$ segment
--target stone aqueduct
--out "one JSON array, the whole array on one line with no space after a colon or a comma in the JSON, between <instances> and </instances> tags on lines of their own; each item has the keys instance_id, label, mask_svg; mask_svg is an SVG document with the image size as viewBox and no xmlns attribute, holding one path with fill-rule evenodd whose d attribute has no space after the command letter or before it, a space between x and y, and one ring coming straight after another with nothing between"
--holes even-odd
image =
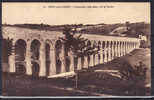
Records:
<instances>
[{"instance_id":1,"label":"stone aqueduct","mask_svg":"<svg viewBox=\"0 0 154 100\"><path fill-rule=\"evenodd\" d=\"M91 46L93 46L97 45L99 52L98 54L87 56L82 57L84 58L78 57L77 62L75 64L74 59L72 55L68 55L69 60L70 64L69 63L69 68L67 68L66 63L66 57L64 53L64 47L63 43L58 39L65 36L61 33L63 32L54 31L40 30L24 28L6 26L2 26L2 33L3 38L8 39L13 39L12 53L11 54L8 58L9 70L9 72L16 72L16 64L20 63L20 61L18 61L16 51L18 51L19 50L15 48L19 45L21 45L21 47L25 46L25 50L21 50L24 57L23 62L26 69L26 73L27 75L31 75L33 74L33 70L32 65L33 67L33 62L37 63L39 67L38 72L38 76L50 76L68 72L73 72L76 65L77 70L81 70L83 68L87 68L92 67L98 64L102 64L110 61L116 58L116 57L120 57L125 55L133 50L140 47L140 39L136 38L122 37L107 36L97 35L93 35L83 34L82 37L90 39L87 43ZM40 55L38 56L34 56L36 57L32 58L33 52L34 51ZM60 68L57 64L57 61L60 61ZM36 47L33 51L32 47Z\"/></svg>"}]
</instances>

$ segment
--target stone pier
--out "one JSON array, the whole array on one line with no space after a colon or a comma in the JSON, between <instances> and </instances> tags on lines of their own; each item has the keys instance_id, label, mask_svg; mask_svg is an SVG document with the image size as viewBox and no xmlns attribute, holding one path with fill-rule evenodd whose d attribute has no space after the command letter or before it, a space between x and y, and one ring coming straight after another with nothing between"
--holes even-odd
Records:
<instances>
[{"instance_id":1,"label":"stone pier","mask_svg":"<svg viewBox=\"0 0 154 100\"><path fill-rule=\"evenodd\" d=\"M15 64L19 62L14 58L18 55L15 54L15 44L19 39L25 41L26 45L25 60L23 60L27 63L25 64L26 72L27 75L32 75L32 65L31 63L33 59L32 57L33 53L31 51L32 40L36 39L36 40L40 42L39 54L39 58L38 62L39 66L39 76L42 77L46 76L47 70L46 72L47 67L46 62L46 52L45 44L47 40L51 42L49 43L50 49L49 48L50 53L48 54L50 59L49 72L49 76L55 75L57 71L55 70L60 69L60 73L58 73L58 74L75 71L75 65L77 68L77 70L82 70L82 68L87 68L92 67L99 64L103 64L113 60L118 57L124 56L140 46L140 39L137 38L121 37L108 36L96 35L83 34L82 37L89 39L89 43L90 47L95 46L97 50L98 48L98 53L94 55L94 54L82 57L77 57L77 64L74 63L74 57L72 52L70 52L67 57L69 59L66 63L65 49L64 44L62 44L60 57L59 55L60 62L57 63L57 61L56 56L57 58L56 52L57 52L55 47L56 43L59 39L60 38L65 36L62 32L52 31L37 30L24 28L14 27L4 26L6 27L2 27L3 37L4 38L8 38L13 39L12 51L11 56L10 54L8 58L9 60L9 72L14 73L16 72L16 68ZM66 71L67 67L69 67L68 69L70 70Z\"/></svg>"}]
</instances>

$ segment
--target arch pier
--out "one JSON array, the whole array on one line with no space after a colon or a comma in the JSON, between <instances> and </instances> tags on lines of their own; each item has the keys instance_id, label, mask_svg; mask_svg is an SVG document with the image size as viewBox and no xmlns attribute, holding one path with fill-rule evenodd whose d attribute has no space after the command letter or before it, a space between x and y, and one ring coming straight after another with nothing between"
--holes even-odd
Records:
<instances>
[{"instance_id":1,"label":"arch pier","mask_svg":"<svg viewBox=\"0 0 154 100\"><path fill-rule=\"evenodd\" d=\"M93 67L99 64L103 64L125 55L129 53L140 46L140 39L136 38L122 37L107 36L97 35L92 35L84 34L81 36L90 40L86 43L88 44L88 48L90 47L94 47L98 50L97 54L88 55L88 56L74 58L72 55L72 52L68 52L64 51L67 49L62 41L58 39L65 36L61 33L63 32L51 31L47 31L23 28L4 26L6 27L2 27L3 36L4 40L8 38L13 39L12 44L12 48L11 55L9 55L8 59L9 59L8 63L9 67L9 72L13 73L17 72L17 65L23 65L25 69L25 73L23 74L38 76L48 77L59 74L70 72L72 72L77 69L77 70L81 70L85 68Z\"/></svg>"}]
</instances>

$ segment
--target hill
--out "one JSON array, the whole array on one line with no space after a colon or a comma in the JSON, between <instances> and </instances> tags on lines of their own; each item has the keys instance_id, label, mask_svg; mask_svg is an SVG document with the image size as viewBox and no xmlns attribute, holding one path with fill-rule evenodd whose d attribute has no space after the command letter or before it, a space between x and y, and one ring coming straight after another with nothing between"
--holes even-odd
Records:
<instances>
[{"instance_id":1,"label":"hill","mask_svg":"<svg viewBox=\"0 0 154 100\"><path fill-rule=\"evenodd\" d=\"M151 27L149 23L140 22L136 23L131 23L127 22L127 23L108 24L85 24L87 25L79 24L73 24L57 25L51 25L40 23L42 24L16 24L12 25L6 24L2 26L5 26L20 27L34 29L43 30L58 31L62 31L66 28L65 27L73 28L77 28L77 32L85 34L85 33L87 34L91 34L108 35L114 35L116 36L117 34L118 33L114 34L115 33L109 34L118 28L120 27L124 27L124 28L128 27L126 31L126 29L121 29L120 34L119 32L118 36L122 36L122 34L126 34L123 36L132 37L138 37L138 35L146 35L149 39L150 37L150 33L151 33L150 29Z\"/></svg>"}]
</instances>

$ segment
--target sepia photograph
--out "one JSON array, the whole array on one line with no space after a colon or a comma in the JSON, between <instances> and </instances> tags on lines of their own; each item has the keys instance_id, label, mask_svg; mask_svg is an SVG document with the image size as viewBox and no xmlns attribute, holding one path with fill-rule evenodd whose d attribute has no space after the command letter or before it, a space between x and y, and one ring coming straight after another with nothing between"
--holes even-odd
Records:
<instances>
[{"instance_id":1,"label":"sepia photograph","mask_svg":"<svg viewBox=\"0 0 154 100\"><path fill-rule=\"evenodd\" d=\"M24 2L25 3L17 2L12 3L4 2L2 4L2 48L1 52L2 78L2 96L5 97L47 97L101 97L126 96L151 96L151 35L150 2L75 2L77 3L69 2Z\"/></svg>"}]
</instances>

